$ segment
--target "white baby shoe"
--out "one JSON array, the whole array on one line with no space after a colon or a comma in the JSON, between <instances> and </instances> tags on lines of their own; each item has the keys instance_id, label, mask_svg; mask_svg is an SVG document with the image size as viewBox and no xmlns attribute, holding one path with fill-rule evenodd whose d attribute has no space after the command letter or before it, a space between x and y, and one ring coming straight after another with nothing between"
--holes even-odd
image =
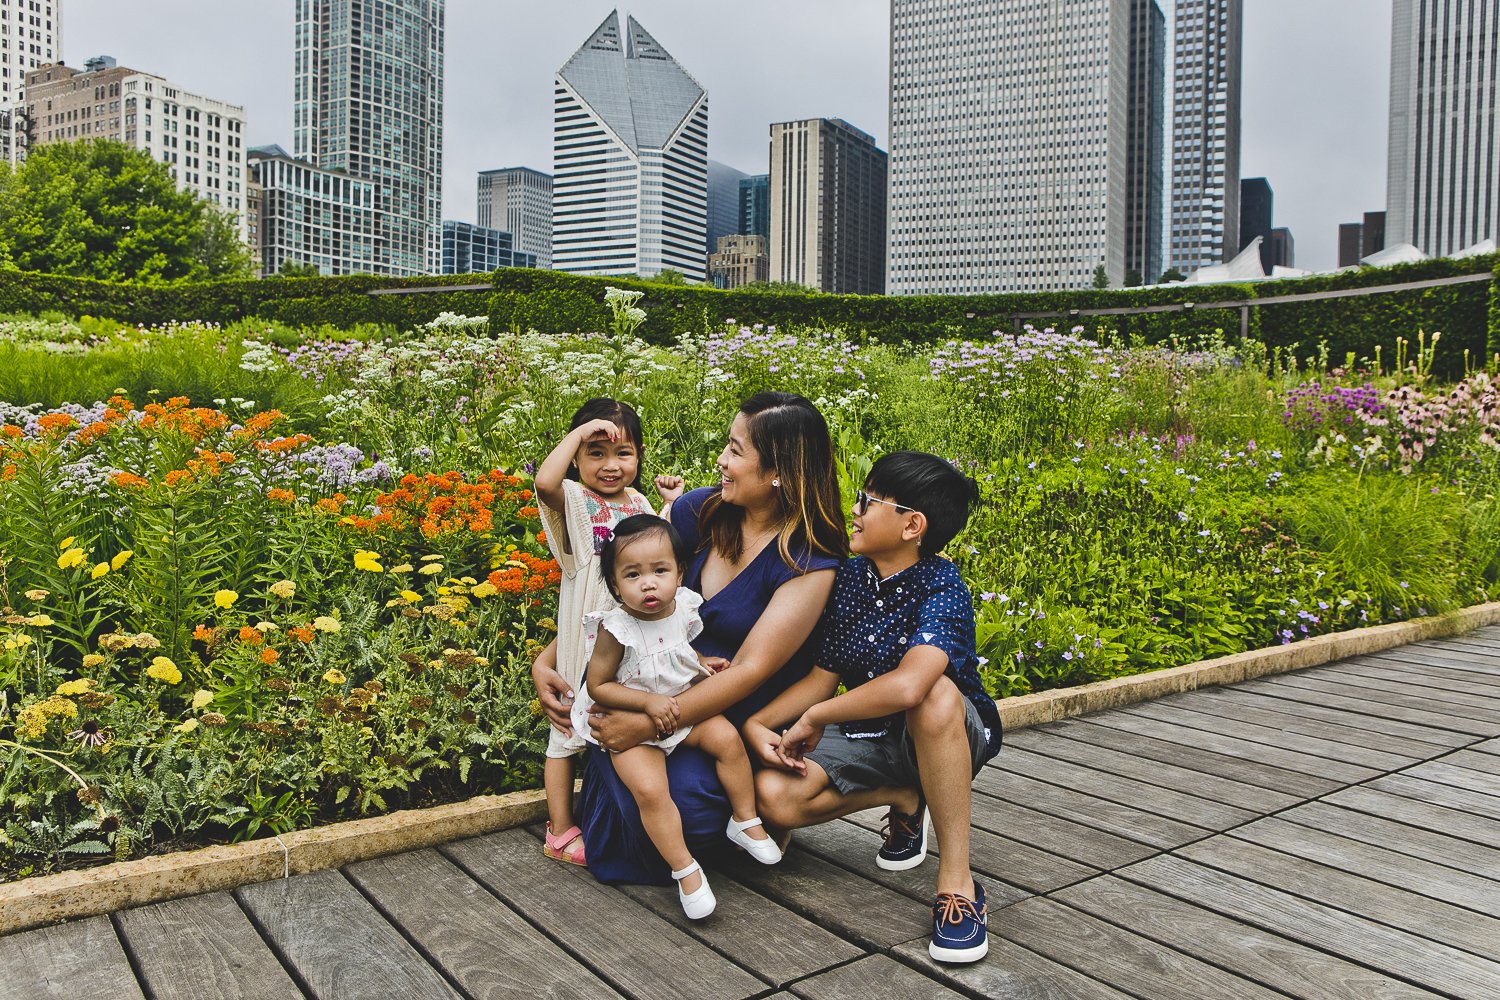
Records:
<instances>
[{"instance_id":1,"label":"white baby shoe","mask_svg":"<svg viewBox=\"0 0 1500 1000\"><path fill-rule=\"evenodd\" d=\"M764 839L755 839L748 836L744 831L763 824L759 817L754 817L742 822L734 820L731 816L725 834L731 842L741 847L760 863L769 865L778 863L782 858L782 852L775 842L768 836Z\"/></svg>"},{"instance_id":2,"label":"white baby shoe","mask_svg":"<svg viewBox=\"0 0 1500 1000\"><path fill-rule=\"evenodd\" d=\"M684 869L671 871L671 876L678 884L679 899L687 918L694 920L700 920L712 914L716 906L716 899L710 887L705 873L703 872L699 888L691 893L683 892L681 881L696 872L702 873L701 866L694 860Z\"/></svg>"}]
</instances>

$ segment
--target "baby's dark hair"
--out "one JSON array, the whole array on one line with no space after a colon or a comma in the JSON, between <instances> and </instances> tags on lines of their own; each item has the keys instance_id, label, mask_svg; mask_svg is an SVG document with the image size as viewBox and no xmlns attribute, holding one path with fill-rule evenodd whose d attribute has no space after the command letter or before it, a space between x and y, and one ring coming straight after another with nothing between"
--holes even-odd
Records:
<instances>
[{"instance_id":1,"label":"baby's dark hair","mask_svg":"<svg viewBox=\"0 0 1500 1000\"><path fill-rule=\"evenodd\" d=\"M977 484L949 462L935 455L912 451L887 453L877 459L865 481L865 489L870 493L920 512L926 517L927 526L920 543L919 553L923 558L940 552L966 525L971 507L979 498Z\"/></svg>"},{"instance_id":2,"label":"baby's dark hair","mask_svg":"<svg viewBox=\"0 0 1500 1000\"><path fill-rule=\"evenodd\" d=\"M679 569L685 572L691 555L686 543L678 531L667 521L652 514L636 514L621 520L615 527L610 536L603 541L598 557L599 569L610 593L618 601L620 597L614 582L614 572L619 551L632 542L655 533L665 535L669 540Z\"/></svg>"},{"instance_id":3,"label":"baby's dark hair","mask_svg":"<svg viewBox=\"0 0 1500 1000\"><path fill-rule=\"evenodd\" d=\"M644 454L642 425L638 414L629 404L605 397L598 397L586 400L573 415L569 427L570 431L596 419L610 420L623 429L635 446L638 460L636 477L627 485L633 488L639 488ZM565 475L567 479L578 480L577 465L570 465Z\"/></svg>"}]
</instances>

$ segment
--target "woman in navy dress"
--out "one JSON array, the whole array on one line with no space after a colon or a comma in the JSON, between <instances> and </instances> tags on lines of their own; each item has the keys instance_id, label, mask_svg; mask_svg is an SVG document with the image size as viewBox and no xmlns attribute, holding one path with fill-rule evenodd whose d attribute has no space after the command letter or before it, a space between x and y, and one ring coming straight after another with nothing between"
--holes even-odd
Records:
<instances>
[{"instance_id":1,"label":"woman in navy dress","mask_svg":"<svg viewBox=\"0 0 1500 1000\"><path fill-rule=\"evenodd\" d=\"M798 395L766 392L745 400L731 425L728 442L718 459L721 485L692 491L674 502L670 518L694 552L683 583L706 598L700 609L705 628L694 644L704 655L726 657L733 665L678 696L682 724L692 724L721 712L738 725L809 671L813 649L811 636L832 589L834 571L848 549L828 427L814 405ZM657 736L653 722L643 713L611 711L593 715L593 734L600 746L590 748L577 812L591 872L602 882L670 884L669 871L644 832L633 797L614 773L607 751L625 749ZM668 777L690 849L711 851L722 843L729 807L710 756L682 747L668 758ZM541 702L550 719L567 723L566 685L543 658L532 670Z\"/></svg>"}]
</instances>

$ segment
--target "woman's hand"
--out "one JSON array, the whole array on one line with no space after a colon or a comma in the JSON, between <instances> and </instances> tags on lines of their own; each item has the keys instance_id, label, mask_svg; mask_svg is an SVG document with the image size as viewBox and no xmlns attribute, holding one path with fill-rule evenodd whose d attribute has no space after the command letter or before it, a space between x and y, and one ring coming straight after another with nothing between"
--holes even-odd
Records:
<instances>
[{"instance_id":1,"label":"woman's hand","mask_svg":"<svg viewBox=\"0 0 1500 1000\"><path fill-rule=\"evenodd\" d=\"M589 715L590 729L595 740L603 749L613 752L619 752L632 748L656 737L657 731L651 717L639 712L597 708Z\"/></svg>"},{"instance_id":2,"label":"woman's hand","mask_svg":"<svg viewBox=\"0 0 1500 1000\"><path fill-rule=\"evenodd\" d=\"M555 668L555 655L548 657L547 652L553 651L554 647L550 646L534 663L531 669L533 683L538 695L539 702L550 723L565 736L572 736L571 707L575 694L572 688Z\"/></svg>"}]
</instances>

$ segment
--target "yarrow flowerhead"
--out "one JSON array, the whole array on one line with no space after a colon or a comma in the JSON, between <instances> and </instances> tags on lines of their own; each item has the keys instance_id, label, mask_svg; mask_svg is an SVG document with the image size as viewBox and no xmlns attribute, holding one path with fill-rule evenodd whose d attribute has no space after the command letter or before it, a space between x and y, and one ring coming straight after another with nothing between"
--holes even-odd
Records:
<instances>
[{"instance_id":1,"label":"yarrow flowerhead","mask_svg":"<svg viewBox=\"0 0 1500 1000\"><path fill-rule=\"evenodd\" d=\"M235 591L227 589L221 589L216 591L213 597L213 603L218 607L222 609L227 609L233 606L238 599L239 594Z\"/></svg>"}]
</instances>

